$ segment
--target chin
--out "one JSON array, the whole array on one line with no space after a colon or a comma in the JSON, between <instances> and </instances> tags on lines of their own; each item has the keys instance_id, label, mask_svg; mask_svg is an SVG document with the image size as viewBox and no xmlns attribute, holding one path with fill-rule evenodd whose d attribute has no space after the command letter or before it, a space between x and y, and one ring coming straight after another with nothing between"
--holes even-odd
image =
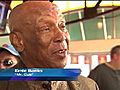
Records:
<instances>
[{"instance_id":1,"label":"chin","mask_svg":"<svg viewBox=\"0 0 120 90\"><path fill-rule=\"evenodd\" d=\"M64 68L66 65L67 61L66 60L63 62L59 62L59 65L57 65L57 68Z\"/></svg>"},{"instance_id":2,"label":"chin","mask_svg":"<svg viewBox=\"0 0 120 90\"><path fill-rule=\"evenodd\" d=\"M49 57L49 63L47 63L48 67L51 68L64 68L65 67L67 63L67 59L69 59L67 57L63 58L59 58L58 60L58 56L57 58L54 58L50 59Z\"/></svg>"},{"instance_id":3,"label":"chin","mask_svg":"<svg viewBox=\"0 0 120 90\"><path fill-rule=\"evenodd\" d=\"M61 65L56 68L63 68L67 65L65 64L63 65Z\"/></svg>"},{"instance_id":4,"label":"chin","mask_svg":"<svg viewBox=\"0 0 120 90\"><path fill-rule=\"evenodd\" d=\"M51 68L64 68L65 66L66 65L62 65L53 67Z\"/></svg>"},{"instance_id":5,"label":"chin","mask_svg":"<svg viewBox=\"0 0 120 90\"><path fill-rule=\"evenodd\" d=\"M61 63L58 63L61 65L58 67L63 68L66 66L68 58L67 57L63 59Z\"/></svg>"},{"instance_id":6,"label":"chin","mask_svg":"<svg viewBox=\"0 0 120 90\"><path fill-rule=\"evenodd\" d=\"M66 62L59 62L51 64L52 65L48 67L50 68L64 68L66 66Z\"/></svg>"}]
</instances>

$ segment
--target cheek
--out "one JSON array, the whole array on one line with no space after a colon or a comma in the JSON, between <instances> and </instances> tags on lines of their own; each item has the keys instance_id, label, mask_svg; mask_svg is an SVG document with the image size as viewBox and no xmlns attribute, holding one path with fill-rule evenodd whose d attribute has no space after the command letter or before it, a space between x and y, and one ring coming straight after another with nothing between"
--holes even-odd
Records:
<instances>
[{"instance_id":1,"label":"cheek","mask_svg":"<svg viewBox=\"0 0 120 90\"><path fill-rule=\"evenodd\" d=\"M23 34L23 40L22 38L24 45L25 49L28 51L32 49L33 47L33 49L36 48L32 46L37 45L36 38L36 36L34 32L28 31L30 32L25 32L27 33ZM31 47L32 47L32 48L31 49Z\"/></svg>"},{"instance_id":2,"label":"cheek","mask_svg":"<svg viewBox=\"0 0 120 90\"><path fill-rule=\"evenodd\" d=\"M38 37L39 45L41 45L43 47L48 48L51 43L53 39L53 34L52 33L48 33L48 34L39 35Z\"/></svg>"},{"instance_id":3,"label":"cheek","mask_svg":"<svg viewBox=\"0 0 120 90\"><path fill-rule=\"evenodd\" d=\"M69 49L70 37L69 33L68 32L64 35L66 36L67 48Z\"/></svg>"},{"instance_id":4,"label":"cheek","mask_svg":"<svg viewBox=\"0 0 120 90\"><path fill-rule=\"evenodd\" d=\"M66 36L67 40L70 41L70 36L68 32L67 31Z\"/></svg>"},{"instance_id":5,"label":"cheek","mask_svg":"<svg viewBox=\"0 0 120 90\"><path fill-rule=\"evenodd\" d=\"M120 59L120 54L118 57L119 61Z\"/></svg>"}]
</instances>

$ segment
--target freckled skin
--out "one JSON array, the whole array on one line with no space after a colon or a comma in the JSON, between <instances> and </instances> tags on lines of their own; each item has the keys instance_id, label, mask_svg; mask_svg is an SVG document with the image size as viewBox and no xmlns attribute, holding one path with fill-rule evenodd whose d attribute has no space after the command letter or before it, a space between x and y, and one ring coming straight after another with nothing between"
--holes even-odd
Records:
<instances>
[{"instance_id":1,"label":"freckled skin","mask_svg":"<svg viewBox=\"0 0 120 90\"><path fill-rule=\"evenodd\" d=\"M68 55L69 43L69 34L66 28L65 27L65 20L63 16L60 12L57 7L49 2L45 1L47 2L26 2L19 6L14 9L10 15L9 22L10 28L13 33L10 33L13 35L10 35L11 41L14 47L20 52L22 59L24 63L27 67L52 68L63 68L66 64ZM63 49L67 50L64 53L60 54L60 52L58 53L59 50L65 50ZM19 16L18 14L19 12ZM16 33L18 34L15 34Z\"/></svg>"}]
</instances>

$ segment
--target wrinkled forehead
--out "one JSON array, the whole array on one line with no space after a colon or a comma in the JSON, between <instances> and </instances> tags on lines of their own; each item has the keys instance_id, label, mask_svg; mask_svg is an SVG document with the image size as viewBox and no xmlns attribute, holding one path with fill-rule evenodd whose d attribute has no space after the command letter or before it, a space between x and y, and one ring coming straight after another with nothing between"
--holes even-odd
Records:
<instances>
[{"instance_id":1,"label":"wrinkled forehead","mask_svg":"<svg viewBox=\"0 0 120 90\"><path fill-rule=\"evenodd\" d=\"M54 4L50 2L46 1L28 1L24 2L23 4L21 4L14 8L12 12L21 12L22 10L22 12L26 11L27 12L32 11L30 12L36 11L40 12L51 11L58 11L59 10L57 6Z\"/></svg>"},{"instance_id":2,"label":"wrinkled forehead","mask_svg":"<svg viewBox=\"0 0 120 90\"><path fill-rule=\"evenodd\" d=\"M31 24L35 23L36 19L41 16L41 17L44 16L50 16L56 19L58 19L58 17L64 18L63 17L63 16L59 9L56 5L51 3L52 2L44 1L26 1L26 2L20 5L19 5L15 8L14 8L9 17L9 25L11 29L12 27L12 26L20 28L18 27L23 27L21 26L27 24Z\"/></svg>"},{"instance_id":3,"label":"wrinkled forehead","mask_svg":"<svg viewBox=\"0 0 120 90\"><path fill-rule=\"evenodd\" d=\"M41 18L42 19L46 17L50 17L58 21L61 20L65 20L63 15L60 11L60 9L59 11L56 7L55 9L49 9L45 11L41 12L41 16L40 14L37 19L39 18L40 19Z\"/></svg>"},{"instance_id":4,"label":"wrinkled forehead","mask_svg":"<svg viewBox=\"0 0 120 90\"><path fill-rule=\"evenodd\" d=\"M39 17L45 16L49 16L52 17L57 20L57 19L62 18L63 18L63 15L60 11L57 6L53 4L53 7L42 11L40 16Z\"/></svg>"}]
</instances>

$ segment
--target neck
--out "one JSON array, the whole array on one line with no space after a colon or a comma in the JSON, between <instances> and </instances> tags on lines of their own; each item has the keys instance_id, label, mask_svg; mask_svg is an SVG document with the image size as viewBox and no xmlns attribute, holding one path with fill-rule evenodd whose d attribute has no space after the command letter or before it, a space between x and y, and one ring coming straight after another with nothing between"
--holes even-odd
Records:
<instances>
[{"instance_id":1,"label":"neck","mask_svg":"<svg viewBox=\"0 0 120 90\"><path fill-rule=\"evenodd\" d=\"M111 65L109 66L115 70L120 70L120 60L112 60L107 64Z\"/></svg>"}]
</instances>

